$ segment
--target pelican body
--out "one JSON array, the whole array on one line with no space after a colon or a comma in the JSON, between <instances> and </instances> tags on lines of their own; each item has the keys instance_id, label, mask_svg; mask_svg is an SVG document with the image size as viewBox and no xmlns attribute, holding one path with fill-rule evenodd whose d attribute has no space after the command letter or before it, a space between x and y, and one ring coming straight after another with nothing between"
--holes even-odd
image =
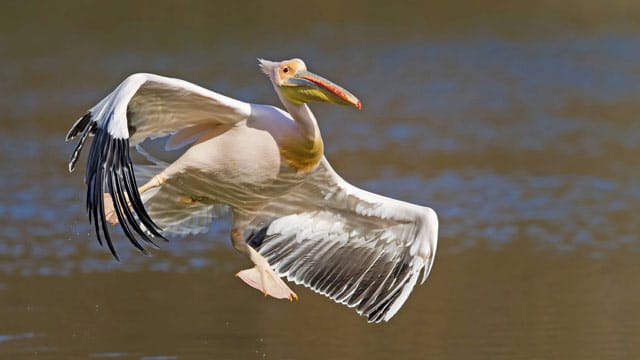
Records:
<instances>
[{"instance_id":1,"label":"pelican body","mask_svg":"<svg viewBox=\"0 0 640 360\"><path fill-rule=\"evenodd\" d=\"M338 302L353 307L371 322L387 321L396 314L413 289L421 273L424 282L432 266L437 244L438 219L433 209L380 196L354 187L338 176L323 155L324 146L317 121L307 104L311 102L325 102L361 108L361 102L347 90L309 71L301 59L277 62L259 60L263 72L268 76L285 110L273 106L248 103L230 98L182 80L141 73L131 75L75 123L66 138L80 138L68 164L72 172L88 135L94 135L86 166L87 210L100 244L106 243L115 258L119 258L110 236L108 224L119 224L132 244L146 254L144 243L155 244L156 239L206 232L214 219L226 211L232 213L231 240L234 247L249 258L254 267L238 272L237 276L249 285L272 297L293 299L298 297L281 278L301 284ZM165 150L186 149L176 161L169 164L148 156L153 165L133 165L130 155L131 146L146 154L140 145L145 139L167 137Z\"/></svg>"}]
</instances>

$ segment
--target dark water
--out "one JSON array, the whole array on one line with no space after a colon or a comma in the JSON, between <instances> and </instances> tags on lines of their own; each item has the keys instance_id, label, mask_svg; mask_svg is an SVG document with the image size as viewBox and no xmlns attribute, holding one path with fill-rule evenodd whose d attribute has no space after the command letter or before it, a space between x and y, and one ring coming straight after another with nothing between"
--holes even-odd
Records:
<instances>
[{"instance_id":1,"label":"dark water","mask_svg":"<svg viewBox=\"0 0 640 360\"><path fill-rule=\"evenodd\" d=\"M366 358L505 359L535 358L626 359L640 357L640 42L640 6L627 2L577 2L506 6L490 0L447 4L324 3L203 3L118 2L106 4L26 2L6 5L0 24L0 301L0 358L255 358L288 359ZM267 300L232 276L249 264L228 245L228 222L217 223L208 235L172 241L145 257L119 241L123 260L118 264L96 243L83 211L82 170L69 176L65 164L73 146L62 141L70 124L131 72L145 71L180 77L243 100L273 104L278 100L254 60L259 57L277 60L296 56L305 59L309 68L347 87L363 101L363 111L321 104L312 107L322 126L328 158L345 178L366 189L433 207L440 214L441 234L435 265L427 284L416 288L406 305L389 324L371 325L347 309L298 286L299 302Z\"/></svg>"}]
</instances>

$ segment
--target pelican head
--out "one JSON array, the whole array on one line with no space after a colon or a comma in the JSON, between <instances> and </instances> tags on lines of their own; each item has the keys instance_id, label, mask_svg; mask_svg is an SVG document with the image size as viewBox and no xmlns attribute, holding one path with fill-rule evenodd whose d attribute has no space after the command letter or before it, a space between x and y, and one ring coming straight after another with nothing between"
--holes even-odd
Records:
<instances>
[{"instance_id":1,"label":"pelican head","mask_svg":"<svg viewBox=\"0 0 640 360\"><path fill-rule=\"evenodd\" d=\"M259 59L260 66L263 72L268 75L277 91L292 103L299 104L315 101L325 102L343 105L351 105L361 110L361 102L355 96L345 89L334 83L320 76L308 71L304 62L300 59L294 59L276 62Z\"/></svg>"}]
</instances>

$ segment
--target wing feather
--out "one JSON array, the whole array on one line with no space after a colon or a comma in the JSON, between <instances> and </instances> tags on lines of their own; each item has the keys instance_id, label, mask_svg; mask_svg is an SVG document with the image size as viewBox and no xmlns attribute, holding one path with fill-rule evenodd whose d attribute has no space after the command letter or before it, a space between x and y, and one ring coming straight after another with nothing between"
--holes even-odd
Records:
<instances>
[{"instance_id":1,"label":"wing feather","mask_svg":"<svg viewBox=\"0 0 640 360\"><path fill-rule=\"evenodd\" d=\"M360 314L368 317L371 322L389 321L404 303L422 274L424 281L428 275L436 252L438 223L437 216L432 209L388 198L361 190L347 183L334 172L327 161L323 160L304 183L290 193L276 200L261 212L261 217L255 220L250 227L253 233L247 242L266 258L280 276L285 276L291 281L305 286L338 302L354 308Z\"/></svg>"},{"instance_id":2,"label":"wing feather","mask_svg":"<svg viewBox=\"0 0 640 360\"><path fill-rule=\"evenodd\" d=\"M182 237L191 234L199 234L208 232L212 223L215 218L219 218L228 213L228 206L216 203L198 201L191 199L189 195L184 192L183 187L180 181L170 177L167 182L156 190L143 194L143 199L147 212L162 229L162 234ZM180 201L187 201L187 204Z\"/></svg>"},{"instance_id":3,"label":"wing feather","mask_svg":"<svg viewBox=\"0 0 640 360\"><path fill-rule=\"evenodd\" d=\"M231 126L249 117L250 104L229 98L186 81L150 74L138 73L128 77L72 126L65 139L70 140L80 134L80 139L70 158L69 169L72 172L88 135L95 135L87 162L85 181L87 185L87 211L90 219L94 224L98 240L101 245L104 239L113 255L118 258L108 230L104 211L103 196L106 192L111 195L120 225L128 239L135 247L144 252L143 243L154 244L153 237L163 238L161 230L148 213L140 196L130 155L130 147L138 144L146 139L164 136L188 127L208 125L214 126L223 125ZM195 218L203 219L204 215Z\"/></svg>"}]
</instances>

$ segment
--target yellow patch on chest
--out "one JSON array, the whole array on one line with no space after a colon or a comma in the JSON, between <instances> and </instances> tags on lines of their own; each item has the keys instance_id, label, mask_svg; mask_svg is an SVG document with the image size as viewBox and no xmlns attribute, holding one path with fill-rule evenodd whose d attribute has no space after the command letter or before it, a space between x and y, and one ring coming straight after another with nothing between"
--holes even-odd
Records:
<instances>
[{"instance_id":1,"label":"yellow patch on chest","mask_svg":"<svg viewBox=\"0 0 640 360\"><path fill-rule=\"evenodd\" d=\"M316 136L313 142L304 144L297 143L295 144L284 144L280 149L282 158L286 161L287 164L298 171L303 172L309 171L315 167L321 159L323 155L323 143L320 136Z\"/></svg>"}]
</instances>

